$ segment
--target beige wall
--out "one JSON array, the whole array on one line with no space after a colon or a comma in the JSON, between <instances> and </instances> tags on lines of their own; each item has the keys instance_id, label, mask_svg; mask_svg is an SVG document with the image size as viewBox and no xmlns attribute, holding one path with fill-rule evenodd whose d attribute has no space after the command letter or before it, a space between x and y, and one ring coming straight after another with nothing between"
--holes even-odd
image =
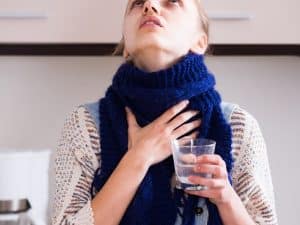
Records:
<instances>
[{"instance_id":1,"label":"beige wall","mask_svg":"<svg viewBox=\"0 0 300 225\"><path fill-rule=\"evenodd\" d=\"M6 148L29 148L38 150L42 148L49 148L54 149L57 143L63 123L67 114L79 104L95 100L104 94L105 89L111 81L112 76L122 59L115 57L0 57L0 100L1 104L0 119L0 150ZM276 194L277 208L280 224L299 225L297 215L300 210L298 188L300 184L298 180L300 166L298 160L300 156L297 142L299 134L300 120L299 92L300 80L300 57L220 57L213 56L206 60L212 71L217 74L217 86L225 100L238 103L256 117L260 124L267 143L270 162Z\"/></svg>"}]
</instances>

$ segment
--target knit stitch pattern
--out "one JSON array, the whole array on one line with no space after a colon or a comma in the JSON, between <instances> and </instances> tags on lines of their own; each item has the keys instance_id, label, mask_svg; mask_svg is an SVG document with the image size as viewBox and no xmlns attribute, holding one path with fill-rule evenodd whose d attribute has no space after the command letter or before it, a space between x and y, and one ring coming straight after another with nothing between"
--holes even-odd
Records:
<instances>
[{"instance_id":1,"label":"knit stitch pattern","mask_svg":"<svg viewBox=\"0 0 300 225\"><path fill-rule=\"evenodd\" d=\"M215 153L221 156L225 162L231 184L232 157L231 152L231 128L224 118L221 108L221 98L219 94L214 88L216 82L213 74L209 72L205 64L203 55L190 52L169 68L155 72L148 73L139 69L131 63L126 62L120 66L113 78L112 84L107 91L105 97L101 99L99 105L102 154L101 152L102 164L101 174L95 174L93 185L96 190L100 190L126 152L128 145L128 125L126 119L125 106L130 107L136 117L138 122L141 127L148 125L170 107L185 99L189 99L190 103L186 110L197 110L201 119L200 133L199 137L212 139L216 141ZM176 219L178 204L184 194L183 190L176 190L173 196L170 190L170 180L174 172L173 156L155 165L151 166L139 187L132 201L129 205L121 221L120 225L173 225ZM183 225L194 225L194 211L199 197L191 194L184 205L183 218ZM222 224L216 205L207 200L207 204L209 211L209 218L208 225L217 225Z\"/></svg>"}]
</instances>

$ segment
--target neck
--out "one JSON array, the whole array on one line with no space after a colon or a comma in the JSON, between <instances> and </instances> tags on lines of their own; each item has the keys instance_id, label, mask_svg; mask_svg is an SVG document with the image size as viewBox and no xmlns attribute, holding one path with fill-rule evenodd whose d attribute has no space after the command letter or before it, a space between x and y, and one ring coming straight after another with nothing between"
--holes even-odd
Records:
<instances>
[{"instance_id":1,"label":"neck","mask_svg":"<svg viewBox=\"0 0 300 225\"><path fill-rule=\"evenodd\" d=\"M133 56L133 62L136 67L146 72L155 72L166 69L177 63L184 54L180 55L175 55L174 52L166 52L160 51L154 50L156 49L150 50L148 49L147 51L143 51L138 53Z\"/></svg>"}]
</instances>

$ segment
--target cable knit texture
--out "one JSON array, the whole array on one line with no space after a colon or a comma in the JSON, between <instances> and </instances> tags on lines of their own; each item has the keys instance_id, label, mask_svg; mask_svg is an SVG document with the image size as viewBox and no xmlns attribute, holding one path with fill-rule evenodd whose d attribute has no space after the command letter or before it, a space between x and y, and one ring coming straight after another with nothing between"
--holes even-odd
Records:
<instances>
[{"instance_id":1,"label":"cable knit texture","mask_svg":"<svg viewBox=\"0 0 300 225\"><path fill-rule=\"evenodd\" d=\"M90 188L92 184L92 176L99 167L101 172L101 159L100 155L101 147L99 139L100 135L90 114L82 105L74 109L66 118L59 142L56 150L55 165L55 192L52 206L53 210L51 218L53 225L67 224L78 225L94 225L93 214L91 207L91 199ZM242 108L238 107L234 109L230 119L230 125L232 129L232 149L234 164L233 163L232 176L233 186L253 220L259 225L278 225L274 201L274 195L270 172L266 146L259 125L254 117ZM175 181L173 180L171 188L175 189ZM205 224L195 224L198 225L207 225Z\"/></svg>"},{"instance_id":2,"label":"cable knit texture","mask_svg":"<svg viewBox=\"0 0 300 225\"><path fill-rule=\"evenodd\" d=\"M188 52L172 66L166 69L149 73L141 70L132 63L124 62L113 77L112 85L108 89L104 97L100 101L100 124L102 153L101 151L102 164L101 173L95 175L93 186L99 191L106 182L128 148L128 126L126 118L125 106L130 107L137 119L138 124L143 127L149 124L170 107L185 99L189 99L190 103L185 110L196 110L200 112L198 117L201 118L201 125L199 129L199 137L212 139L216 141L215 153L221 156L225 162L229 176L232 168L231 143L231 130L223 115L221 108L221 98L218 92L214 89L215 83L215 78L208 70L205 64L203 55ZM170 186L170 180L174 172L174 164L172 155L165 160L150 167L140 185L133 199L129 205L120 223L122 225L173 225L176 219L177 211L181 206L180 201L185 193L182 189L178 189L172 194ZM183 225L195 225L194 209L200 197L190 194L184 205L183 218ZM207 199L207 204L209 211L208 225L222 225L217 207Z\"/></svg>"}]
</instances>

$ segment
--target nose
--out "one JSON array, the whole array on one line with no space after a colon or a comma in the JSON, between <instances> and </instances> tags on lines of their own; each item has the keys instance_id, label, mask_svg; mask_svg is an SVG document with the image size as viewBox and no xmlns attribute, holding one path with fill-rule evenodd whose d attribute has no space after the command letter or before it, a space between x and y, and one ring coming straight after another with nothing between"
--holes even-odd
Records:
<instances>
[{"instance_id":1,"label":"nose","mask_svg":"<svg viewBox=\"0 0 300 225\"><path fill-rule=\"evenodd\" d=\"M157 14L159 14L159 10L160 10L158 1L156 0L147 0L149 1L145 1L143 9L143 13L145 14L149 13L153 13L153 12Z\"/></svg>"}]
</instances>

